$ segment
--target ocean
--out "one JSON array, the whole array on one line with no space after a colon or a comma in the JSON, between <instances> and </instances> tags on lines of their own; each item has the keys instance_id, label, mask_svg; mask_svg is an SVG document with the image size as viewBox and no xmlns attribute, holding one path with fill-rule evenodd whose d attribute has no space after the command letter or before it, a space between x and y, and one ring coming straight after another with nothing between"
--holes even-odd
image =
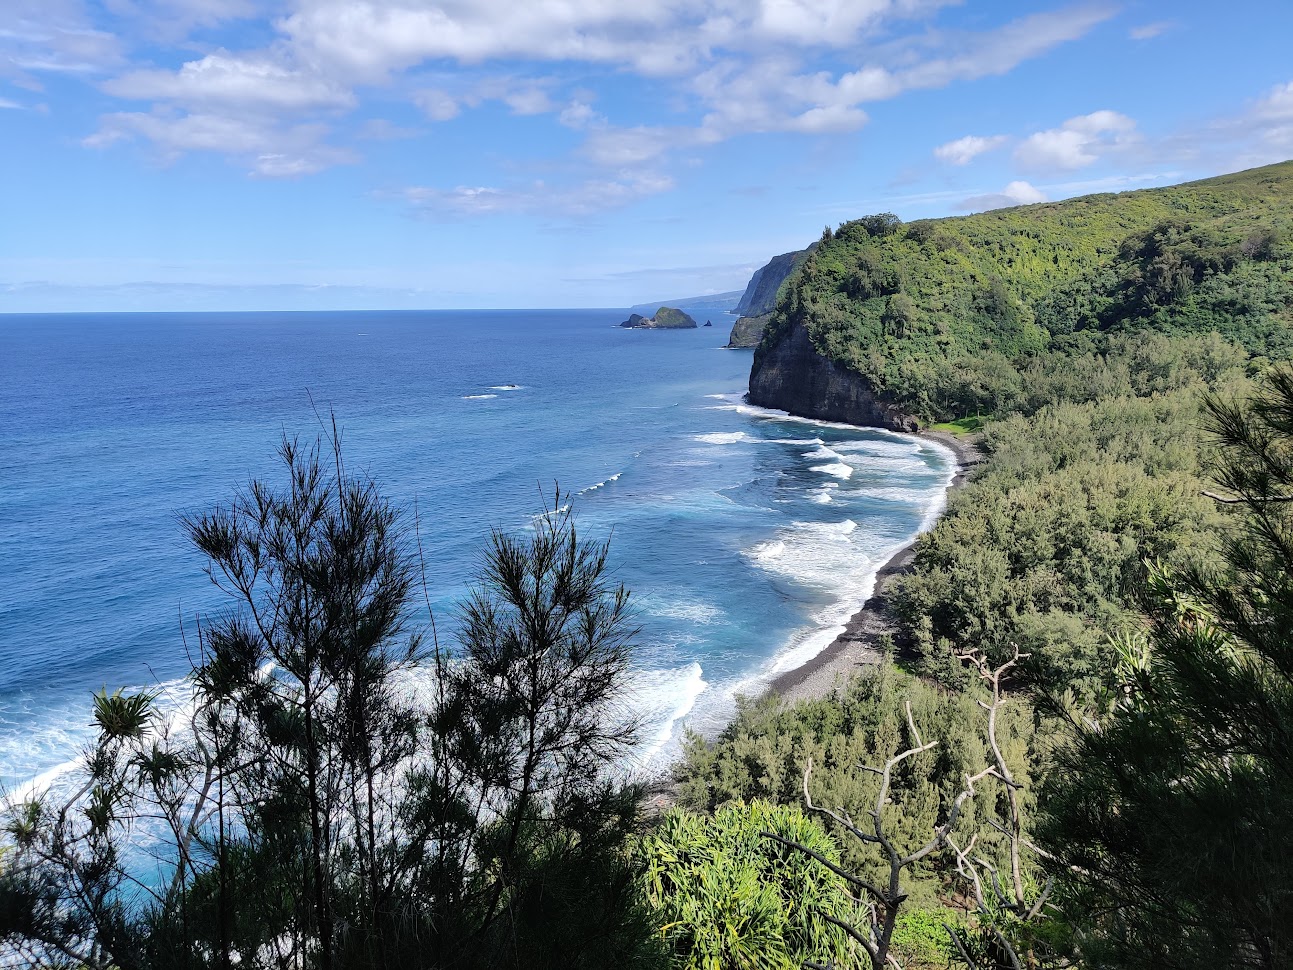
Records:
<instances>
[{"instance_id":1,"label":"ocean","mask_svg":"<svg viewBox=\"0 0 1293 970\"><path fill-rule=\"evenodd\" d=\"M225 608L182 535L178 517L225 501L252 477L280 481L275 449L283 434L312 439L330 408L340 423L349 471L368 474L391 500L419 515L429 597L441 637L454 628L454 605L471 585L490 529L525 530L559 487L570 499L583 534L610 538L613 575L631 589L641 625L632 695L650 724L640 757L647 766L666 764L686 728L713 733L730 717L737 693L756 694L771 677L804 662L829 643L869 594L877 567L934 521L942 507L955 458L939 445L912 437L800 419L743 404L751 353L722 349L733 318L724 314L711 328L668 332L619 329L625 310L0 315L0 786L13 793L56 781L91 739L90 696L96 689L171 684L187 670L197 616Z\"/></svg>"}]
</instances>

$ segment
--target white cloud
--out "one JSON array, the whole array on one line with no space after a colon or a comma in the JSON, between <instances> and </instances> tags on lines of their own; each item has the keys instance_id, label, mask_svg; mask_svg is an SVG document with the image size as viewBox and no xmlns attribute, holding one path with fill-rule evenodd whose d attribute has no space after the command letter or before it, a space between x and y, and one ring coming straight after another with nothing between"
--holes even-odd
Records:
<instances>
[{"instance_id":1,"label":"white cloud","mask_svg":"<svg viewBox=\"0 0 1293 970\"><path fill-rule=\"evenodd\" d=\"M1058 128L1033 133L1016 148L1014 155L1016 162L1026 169L1041 171L1071 170L1087 166L1097 161L1101 154L1109 150L1126 146L1135 140L1135 123L1131 118L1110 110L1100 110L1087 115L1070 118Z\"/></svg>"},{"instance_id":2,"label":"white cloud","mask_svg":"<svg viewBox=\"0 0 1293 970\"><path fill-rule=\"evenodd\" d=\"M1047 201L1047 195L1026 181L1011 181L1000 192L970 197L962 201L957 207L963 211L983 211L1006 207L1039 203Z\"/></svg>"},{"instance_id":3,"label":"white cloud","mask_svg":"<svg viewBox=\"0 0 1293 970\"><path fill-rule=\"evenodd\" d=\"M951 84L1004 73L1062 43L1076 39L1113 14L1113 9L1103 5L1079 7L1024 17L991 30L925 37L919 51L902 45L890 54L894 64L871 63L835 76L827 72L800 73L797 59L781 51L764 54L747 62L728 57L695 77L692 88L710 108L702 126L719 137L748 132L795 131L813 133L855 130L867 122L861 104L893 98L909 90L941 88Z\"/></svg>"},{"instance_id":4,"label":"white cloud","mask_svg":"<svg viewBox=\"0 0 1293 970\"><path fill-rule=\"evenodd\" d=\"M323 76L287 68L266 57L243 57L219 50L198 60L186 62L177 72L152 70L132 72L103 84L104 90L117 97L135 100L172 101L187 105L223 104L286 111L294 111L323 108L349 108L356 104L355 95Z\"/></svg>"},{"instance_id":5,"label":"white cloud","mask_svg":"<svg viewBox=\"0 0 1293 970\"><path fill-rule=\"evenodd\" d=\"M584 101L576 99L568 104L559 114L558 121L563 126L574 129L582 129L597 125L604 124L605 119L594 110L591 105Z\"/></svg>"},{"instance_id":6,"label":"white cloud","mask_svg":"<svg viewBox=\"0 0 1293 970\"><path fill-rule=\"evenodd\" d=\"M583 154L596 164L610 168L621 168L637 166L654 161L681 144L688 133L686 129L640 126L635 128L621 129L607 128L591 132L582 149Z\"/></svg>"},{"instance_id":7,"label":"white cloud","mask_svg":"<svg viewBox=\"0 0 1293 970\"><path fill-rule=\"evenodd\" d=\"M414 92L412 99L414 103L430 120L442 122L450 120L458 116L460 109L456 100L446 92L438 89L424 89Z\"/></svg>"},{"instance_id":8,"label":"white cloud","mask_svg":"<svg viewBox=\"0 0 1293 970\"><path fill-rule=\"evenodd\" d=\"M428 119L445 122L488 101L502 102L515 115L553 114L555 123L588 133L580 157L608 170L657 165L673 150L708 145L738 134L772 132L824 135L855 131L868 123L867 104L917 89L930 89L1007 72L1023 61L1083 35L1113 13L1110 7L1090 3L1028 16L978 31L939 31L930 18L954 0L600 0L292 0L287 13L269 22L274 37L259 51L204 50L177 67L130 70L102 85L108 95L150 103L143 116L172 118L181 107L196 117L257 115L278 132L355 109L369 86L399 86ZM465 78L478 65L497 70L514 61L562 63L607 69L661 79L680 113L697 110L700 124L660 129L667 137L653 142L654 127L616 124L591 109L593 96L570 90L560 77L491 76L474 82ZM101 0L122 16L140 19L168 8L191 24L214 24L259 14L283 0ZM40 2L78 6L85 0L12 0L38 10ZM153 126L138 123L131 136L147 137ZM162 153L176 150L172 138L158 142ZM416 67L439 73L408 76ZM456 62L456 70L443 70L443 61ZM278 172L281 161L264 165Z\"/></svg>"},{"instance_id":9,"label":"white cloud","mask_svg":"<svg viewBox=\"0 0 1293 970\"><path fill-rule=\"evenodd\" d=\"M541 88L536 86L514 90L504 95L502 99L515 114L524 116L542 114L555 110L555 106L547 92Z\"/></svg>"},{"instance_id":10,"label":"white cloud","mask_svg":"<svg viewBox=\"0 0 1293 970\"><path fill-rule=\"evenodd\" d=\"M16 102L4 98L0 98L0 110L20 110L23 106Z\"/></svg>"},{"instance_id":11,"label":"white cloud","mask_svg":"<svg viewBox=\"0 0 1293 970\"><path fill-rule=\"evenodd\" d=\"M882 20L921 15L958 0L936 0L932 2L894 2L890 0L760 0L753 25L753 34L782 42L843 47L852 44L861 30Z\"/></svg>"},{"instance_id":12,"label":"white cloud","mask_svg":"<svg viewBox=\"0 0 1293 970\"><path fill-rule=\"evenodd\" d=\"M1293 80L1285 84L1278 85L1256 103L1252 113L1256 117L1264 119L1278 120L1293 119Z\"/></svg>"},{"instance_id":13,"label":"white cloud","mask_svg":"<svg viewBox=\"0 0 1293 970\"><path fill-rule=\"evenodd\" d=\"M968 135L936 147L933 153L939 159L954 165L965 165L981 154L998 148L1009 140L1006 135L984 136Z\"/></svg>"},{"instance_id":14,"label":"white cloud","mask_svg":"<svg viewBox=\"0 0 1293 970\"><path fill-rule=\"evenodd\" d=\"M277 177L311 174L334 165L354 161L353 153L325 144L327 129L320 125L301 125L284 128L264 119L208 113L173 114L165 113L122 112L104 116L98 131L84 140L86 147L102 148L143 137L154 146L163 162L170 162L184 154L195 151L217 152L242 159L254 176Z\"/></svg>"},{"instance_id":15,"label":"white cloud","mask_svg":"<svg viewBox=\"0 0 1293 970\"><path fill-rule=\"evenodd\" d=\"M1134 40L1141 41L1156 38L1175 26L1174 22L1167 20L1161 20L1137 26L1130 29L1128 36Z\"/></svg>"},{"instance_id":16,"label":"white cloud","mask_svg":"<svg viewBox=\"0 0 1293 970\"><path fill-rule=\"evenodd\" d=\"M514 187L462 186L448 190L423 187L405 189L402 196L419 214L433 218L499 215L531 215L581 218L625 206L639 200L671 189L674 183L666 176L650 173L626 174L614 179L596 179L566 186L549 184L542 181Z\"/></svg>"},{"instance_id":17,"label":"white cloud","mask_svg":"<svg viewBox=\"0 0 1293 970\"><path fill-rule=\"evenodd\" d=\"M123 45L114 33L97 28L91 12L81 0L5 0L0 29L0 74L29 83L34 83L33 74L97 74L114 68L125 61Z\"/></svg>"}]
</instances>

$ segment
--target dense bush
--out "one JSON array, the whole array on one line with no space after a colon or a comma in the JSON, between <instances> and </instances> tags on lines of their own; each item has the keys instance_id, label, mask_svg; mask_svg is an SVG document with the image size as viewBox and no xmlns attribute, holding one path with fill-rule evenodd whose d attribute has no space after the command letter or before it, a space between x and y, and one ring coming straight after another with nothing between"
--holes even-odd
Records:
<instances>
[{"instance_id":1,"label":"dense bush","mask_svg":"<svg viewBox=\"0 0 1293 970\"><path fill-rule=\"evenodd\" d=\"M757 801L748 804L732 802L710 815L671 811L641 843L647 894L673 956L672 965L685 970L796 970L808 958L823 964L830 961L841 970L864 966L866 955L853 947L844 932L822 918L823 913L851 922L862 917L841 881L816 861L761 834L767 832L801 843L838 864L839 850L817 820L805 816L800 809Z\"/></svg>"},{"instance_id":2,"label":"dense bush","mask_svg":"<svg viewBox=\"0 0 1293 970\"><path fill-rule=\"evenodd\" d=\"M696 811L711 811L730 803L762 798L784 805L803 804L804 767L812 760L811 791L815 803L865 819L874 805L878 780L859 765L880 765L911 742L903 705L910 703L915 721L925 740L938 739L935 749L905 761L895 776L884 820L891 837L900 848L909 849L927 842L935 826L943 822L966 777L982 768L987 759L983 714L971 693L953 694L929 686L885 663L871 675L858 676L828 697L783 705L774 697L744 702L730 726L712 743L692 735L687 741L684 760L676 767L680 804ZM1004 752L1026 789L1041 738L1029 710L1022 705L1007 707L999 730ZM963 807L958 832L980 832L981 850L989 855L999 848L998 836L982 820L993 813L1001 791L990 780L982 786L982 796ZM845 864L869 878L888 879L888 860L875 845L863 845L831 821L828 829L841 843ZM914 905L935 905L948 881L946 857L931 856L913 871L910 891Z\"/></svg>"}]
</instances>

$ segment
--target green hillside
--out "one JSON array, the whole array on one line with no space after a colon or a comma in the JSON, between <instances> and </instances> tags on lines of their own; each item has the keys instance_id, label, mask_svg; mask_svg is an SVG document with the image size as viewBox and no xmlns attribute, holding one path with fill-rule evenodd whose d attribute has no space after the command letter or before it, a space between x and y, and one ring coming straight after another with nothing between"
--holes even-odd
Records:
<instances>
[{"instance_id":1,"label":"green hillside","mask_svg":"<svg viewBox=\"0 0 1293 970\"><path fill-rule=\"evenodd\" d=\"M1027 370L1047 366L1049 355L1098 352L1108 331L1147 328L1170 332L1217 331L1256 354L1288 355L1293 305L1293 161L1276 165L1172 187L1091 196L954 218L904 223L887 213L850 221L828 234L786 286L760 351L774 344L793 322L806 326L818 351L866 377L875 389L925 421L1000 410L1027 391Z\"/></svg>"}]
</instances>

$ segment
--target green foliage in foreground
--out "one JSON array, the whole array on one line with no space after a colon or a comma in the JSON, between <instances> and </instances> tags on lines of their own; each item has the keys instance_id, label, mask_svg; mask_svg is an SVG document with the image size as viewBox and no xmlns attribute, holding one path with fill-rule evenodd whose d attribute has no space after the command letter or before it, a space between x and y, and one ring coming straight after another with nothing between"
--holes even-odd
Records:
<instances>
[{"instance_id":1,"label":"green foliage in foreground","mask_svg":"<svg viewBox=\"0 0 1293 970\"><path fill-rule=\"evenodd\" d=\"M612 780L611 768L631 749L636 731L623 717L622 690L634 633L626 591L605 577L607 545L579 538L568 511L547 515L522 539L495 533L484 552L480 580L462 608L455 652L425 645L412 621L416 572L407 524L370 481L347 476L335 440L333 456L283 441L284 485L254 482L230 504L184 522L230 607L203 622L189 687L193 703L167 718L146 694L97 694L93 713L100 733L77 777L78 791L8 807L0 831L0 964L118 970L229 970L233 967L314 970L529 968L646 970L662 961L627 844L637 830L640 791Z\"/></svg>"},{"instance_id":2,"label":"green foliage in foreground","mask_svg":"<svg viewBox=\"0 0 1293 970\"><path fill-rule=\"evenodd\" d=\"M1293 370L1277 369L1252 405L1241 407L1209 401L1208 418L1222 445L1217 476L1220 494L1237 497L1242 523L1227 535L1219 563L1155 571L1151 578L1150 635L1124 644L1122 672L1125 691L1114 711L1099 724L1080 727L1076 748L1061 753L1060 770L1049 788L1042 837L1057 859L1056 873L1068 883L1070 909L1091 937L1086 949L1095 965L1132 970L1286 967L1293 963L1293 593L1293 505L1287 501L1293 477Z\"/></svg>"},{"instance_id":3,"label":"green foliage in foreground","mask_svg":"<svg viewBox=\"0 0 1293 970\"><path fill-rule=\"evenodd\" d=\"M1073 354L1102 353L1109 333L1149 330L1175 334L1215 332L1259 355L1288 356L1293 339L1293 162L1182 185L1088 197L905 225L886 213L848 222L824 239L784 288L755 360L792 325L805 326L819 352L865 377L873 387L913 415L929 421L1011 411L1029 368L1061 366Z\"/></svg>"},{"instance_id":4,"label":"green foliage in foreground","mask_svg":"<svg viewBox=\"0 0 1293 970\"><path fill-rule=\"evenodd\" d=\"M648 898L662 924L662 935L673 953L672 965L683 970L796 970L807 958L823 963L831 961L841 970L864 966L866 955L853 947L843 931L824 920L822 913L851 923L862 917L840 880L811 858L761 835L766 831L798 842L839 864L839 849L817 820L805 816L800 809L757 801L750 804L732 803L707 816L672 810L641 844Z\"/></svg>"},{"instance_id":5,"label":"green foliage in foreground","mask_svg":"<svg viewBox=\"0 0 1293 970\"><path fill-rule=\"evenodd\" d=\"M856 677L828 697L783 705L774 697L742 704L732 724L712 743L692 735L687 741L684 760L676 767L680 804L695 811L711 811L727 804L763 798L782 805L802 805L804 767L812 760L811 790L815 804L849 812L855 819L867 819L874 806L878 782L876 774L859 769L859 765L880 765L911 742L903 705L910 702L916 724L926 740L938 739L937 748L905 761L896 774L883 821L899 850L908 851L927 842L935 826L943 822L967 775L977 772L987 763L983 716L972 694L946 694L884 662L872 674ZM1024 788L1025 803L1031 805L1030 784L1038 745L1045 742L1030 713L1023 705L1008 707L998 730L1005 755ZM1000 787L990 779L981 784L980 796L965 805L956 831L980 836L979 853L991 858L1002 852L1000 835L984 824L984 817L999 813ZM947 856L934 855L919 863L906 879L913 906L935 906L950 882ZM831 821L829 831L840 842L846 867L874 881L888 881L888 860L875 845L863 845Z\"/></svg>"}]
</instances>

